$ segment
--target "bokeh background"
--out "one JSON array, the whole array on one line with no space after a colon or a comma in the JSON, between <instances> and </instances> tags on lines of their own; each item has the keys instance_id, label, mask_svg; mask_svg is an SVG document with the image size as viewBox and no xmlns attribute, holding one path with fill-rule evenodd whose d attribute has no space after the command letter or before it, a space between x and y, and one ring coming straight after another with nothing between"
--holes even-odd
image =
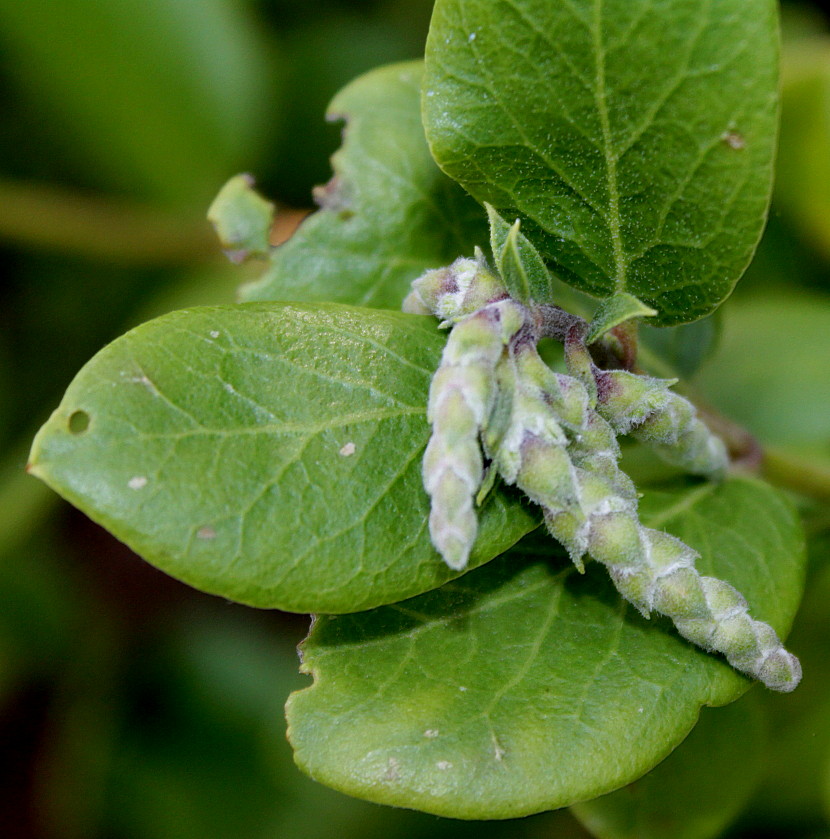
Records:
<instances>
[{"instance_id":1,"label":"bokeh background","mask_svg":"<svg viewBox=\"0 0 830 839\"><path fill-rule=\"evenodd\" d=\"M359 802L316 785L293 767L281 710L288 693L308 681L298 675L295 648L307 629L307 618L249 609L198 593L158 573L23 472L29 442L78 368L105 343L145 319L185 305L232 301L246 270L225 264L203 214L226 178L246 170L281 208L275 236L286 236L310 204L311 187L329 179L328 157L338 146L340 127L323 121L326 103L344 83L375 65L422 55L432 2L424 0L0 0L0 378L0 836L10 839L254 839L261 837L587 837L568 812L494 824L457 822ZM785 10L785 112L775 204L759 255L726 311L726 339L739 348L763 334L757 350L777 367L782 396L827 384L830 338L824 337L830 286L830 34L817 5L787 3ZM792 698L762 697L770 735L765 775L729 836L830 837L830 636L827 513L808 507L815 571L792 644L805 661L806 683ZM709 394L755 430L810 457L830 457L829 392L812 394L809 424L774 410L761 415L710 372ZM790 306L802 333L819 342L812 353L771 340L780 312ZM792 371L812 364L801 379Z\"/></svg>"}]
</instances>

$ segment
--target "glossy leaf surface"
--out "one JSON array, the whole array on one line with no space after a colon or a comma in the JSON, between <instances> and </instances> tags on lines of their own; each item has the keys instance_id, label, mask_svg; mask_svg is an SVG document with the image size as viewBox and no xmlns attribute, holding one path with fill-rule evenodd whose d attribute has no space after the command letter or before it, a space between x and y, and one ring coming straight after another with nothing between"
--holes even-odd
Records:
<instances>
[{"instance_id":1,"label":"glossy leaf surface","mask_svg":"<svg viewBox=\"0 0 830 839\"><path fill-rule=\"evenodd\" d=\"M770 194L777 112L777 20L774 0L749 4L742 0L667 0L656 5L648 0L575 0L552 3L547 0L437 0L427 48L424 93L425 126L432 152L441 167L480 200L490 202L507 217L522 216L524 233L538 246L560 278L600 298L625 290L659 311L657 321L665 325L694 320L713 310L728 295L750 260L763 226Z\"/></svg>"},{"instance_id":2,"label":"glossy leaf surface","mask_svg":"<svg viewBox=\"0 0 830 839\"><path fill-rule=\"evenodd\" d=\"M600 798L577 805L574 809L579 819L597 839L699 839L717 839L745 806L761 774L765 735L760 708L754 694L726 708L703 709L698 723L684 742L666 760L645 776L627 787Z\"/></svg>"},{"instance_id":3,"label":"glossy leaf surface","mask_svg":"<svg viewBox=\"0 0 830 839\"><path fill-rule=\"evenodd\" d=\"M105 348L78 374L61 404L35 440L29 469L156 566L200 589L253 605L295 611L347 612L395 601L434 588L454 576L431 545L427 529L428 499L422 487L421 456L430 432L425 416L429 381L445 341L430 318L332 305L249 304L178 311L145 324ZM497 491L480 511L481 527L471 566L492 559L537 525L535 515Z\"/></svg>"},{"instance_id":4,"label":"glossy leaf surface","mask_svg":"<svg viewBox=\"0 0 830 839\"><path fill-rule=\"evenodd\" d=\"M303 647L304 667L316 677L314 685L292 696L288 703L289 734L300 766L316 779L348 793L376 801L459 818L508 818L572 804L628 784L656 765L690 732L702 705L721 705L737 699L750 685L721 659L689 645L662 619L645 620L621 600L602 568L592 563L582 577L558 553L553 541L533 541L438 590L403 603L357 615L318 619ZM785 634L800 598L803 573L803 538L793 510L777 491L752 480L733 480L721 485L702 485L675 492L647 494L642 505L644 523L678 535L702 553L699 570L730 581L746 595L754 614Z\"/></svg>"}]
</instances>

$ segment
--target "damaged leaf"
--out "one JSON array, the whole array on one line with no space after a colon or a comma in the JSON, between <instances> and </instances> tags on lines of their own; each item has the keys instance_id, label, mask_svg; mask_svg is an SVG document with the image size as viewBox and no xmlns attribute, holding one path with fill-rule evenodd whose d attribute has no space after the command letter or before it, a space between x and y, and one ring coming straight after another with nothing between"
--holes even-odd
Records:
<instances>
[{"instance_id":1,"label":"damaged leaf","mask_svg":"<svg viewBox=\"0 0 830 839\"><path fill-rule=\"evenodd\" d=\"M428 498L422 487L421 458L430 432L425 409L430 377L438 361L445 339L426 318L333 305L245 304L178 311L142 325L105 348L82 369L34 443L29 470L156 566L199 589L252 605L294 611L350 612L398 600L433 588L458 575L447 568L431 544L427 530ZM481 529L470 563L474 567L500 554L538 523L514 496L496 490L480 510Z\"/></svg>"},{"instance_id":2,"label":"damaged leaf","mask_svg":"<svg viewBox=\"0 0 830 839\"><path fill-rule=\"evenodd\" d=\"M345 119L344 145L333 157L334 179L315 193L321 209L306 219L289 241L273 251L270 265L259 280L242 288L242 300L331 301L380 308L399 309L413 279L427 269L441 267L461 255L471 255L475 245L483 246L488 240L485 214L479 205L439 170L429 154L421 122L419 90L424 63L418 61L382 67L355 80L336 96L328 111L328 119Z\"/></svg>"}]
</instances>

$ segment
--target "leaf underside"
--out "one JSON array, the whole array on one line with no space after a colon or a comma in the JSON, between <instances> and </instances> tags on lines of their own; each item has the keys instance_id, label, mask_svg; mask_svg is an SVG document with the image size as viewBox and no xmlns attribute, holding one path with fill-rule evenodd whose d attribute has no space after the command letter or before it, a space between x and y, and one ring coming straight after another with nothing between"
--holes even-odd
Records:
<instances>
[{"instance_id":1,"label":"leaf underside","mask_svg":"<svg viewBox=\"0 0 830 839\"><path fill-rule=\"evenodd\" d=\"M329 107L328 118L346 120L343 146L333 157L334 178L315 193L321 208L303 222L292 238L272 252L270 265L258 281L242 288L243 301L284 300L303 302L331 301L371 307L399 309L412 281L427 269L442 267L461 255L472 255L474 246L484 246L488 239L485 211L437 167L428 150L420 117L420 86L424 62L416 61L379 68L353 81L337 95Z\"/></svg>"},{"instance_id":2,"label":"leaf underside","mask_svg":"<svg viewBox=\"0 0 830 839\"><path fill-rule=\"evenodd\" d=\"M348 612L392 602L429 590L455 577L431 545L427 529L429 501L422 487L421 459L430 431L425 415L429 382L445 340L430 318L334 305L241 304L179 311L142 325L104 349L79 373L62 402L35 440L29 469L154 565L200 589L251 605L295 611ZM480 511L481 526L471 568L500 554L539 523L518 498L496 490Z\"/></svg>"},{"instance_id":3,"label":"leaf underside","mask_svg":"<svg viewBox=\"0 0 830 839\"><path fill-rule=\"evenodd\" d=\"M723 660L688 644L663 619L646 620L621 600L602 568L592 563L582 577L558 554L552 542L534 535L503 557L430 594L363 614L318 619L302 648L305 670L314 675L315 684L288 699L289 734L299 765L314 778L347 793L381 803L414 808L444 816L473 819L517 817L590 799L633 781L664 758L690 732L701 706L731 703L750 685ZM786 633L800 597L803 573L803 541L794 512L776 491L756 481L735 479L723 484L646 495L642 507L645 524L676 534L701 552L700 571L731 581L746 595L754 615Z\"/></svg>"},{"instance_id":4,"label":"leaf underside","mask_svg":"<svg viewBox=\"0 0 830 839\"><path fill-rule=\"evenodd\" d=\"M424 122L431 149L439 165L480 200L490 202L508 218L522 217L523 229L563 280L599 298L626 290L659 312L656 323L666 325L694 320L712 311L731 291L752 256L764 224L770 194L777 118L777 18L774 0L663 0L659 5L647 0L437 0L427 46L424 85Z\"/></svg>"}]
</instances>

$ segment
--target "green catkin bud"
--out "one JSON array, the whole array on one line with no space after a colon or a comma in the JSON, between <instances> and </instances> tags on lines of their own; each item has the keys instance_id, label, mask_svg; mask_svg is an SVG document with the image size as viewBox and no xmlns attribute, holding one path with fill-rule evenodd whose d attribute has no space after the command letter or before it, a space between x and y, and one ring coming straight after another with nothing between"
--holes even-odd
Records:
<instances>
[{"instance_id":1,"label":"green catkin bud","mask_svg":"<svg viewBox=\"0 0 830 839\"><path fill-rule=\"evenodd\" d=\"M787 692L795 689L802 675L797 658L785 650L778 636L770 626L749 616L746 602L737 590L725 582L700 575L694 567L699 555L674 536L641 526L633 513L624 512L592 517L589 547L590 555L605 564L619 592L646 616L652 609L671 618L681 635L709 651L722 653L733 667L761 681L770 689Z\"/></svg>"},{"instance_id":2,"label":"green catkin bud","mask_svg":"<svg viewBox=\"0 0 830 839\"><path fill-rule=\"evenodd\" d=\"M597 410L613 427L618 434L628 434L632 428L639 425L656 413L663 412L668 403L670 394L668 388L677 380L662 380L621 370L602 371L595 370L598 397Z\"/></svg>"},{"instance_id":3,"label":"green catkin bud","mask_svg":"<svg viewBox=\"0 0 830 839\"><path fill-rule=\"evenodd\" d=\"M673 381L654 379L619 370L595 372L598 389L597 411L610 422L617 433L626 433L653 446L662 458L694 474L711 475L723 472L728 465L728 455L724 444L698 417L695 407L686 399L668 389Z\"/></svg>"},{"instance_id":4,"label":"green catkin bud","mask_svg":"<svg viewBox=\"0 0 830 839\"><path fill-rule=\"evenodd\" d=\"M772 689L786 691L794 689L801 677L798 660L785 650L772 628L749 617L745 601L733 587L712 578L701 577L694 567L698 554L673 536L641 526L637 516L637 493L632 483L617 467L618 450L613 427L596 413L590 410L584 427L565 452L556 441L530 436L525 440L515 483L543 508L548 529L565 547L580 572L585 552L604 564L619 592L647 617L653 609L672 618L682 636L710 651L723 653L732 666L758 679Z\"/></svg>"},{"instance_id":5,"label":"green catkin bud","mask_svg":"<svg viewBox=\"0 0 830 839\"><path fill-rule=\"evenodd\" d=\"M636 502L638 495L634 483L618 466L620 451L618 442L611 426L596 413L592 411L588 417L585 428L576 438L570 450L574 464L587 471L604 479L616 496Z\"/></svg>"},{"instance_id":6,"label":"green catkin bud","mask_svg":"<svg viewBox=\"0 0 830 839\"><path fill-rule=\"evenodd\" d=\"M706 475L717 475L727 468L729 461L727 449L722 440L711 432L698 416L695 407L683 397L669 391L667 403L663 409L654 413L631 431L633 437L651 445L663 459L693 474Z\"/></svg>"},{"instance_id":7,"label":"green catkin bud","mask_svg":"<svg viewBox=\"0 0 830 839\"><path fill-rule=\"evenodd\" d=\"M417 314L433 314L447 324L483 308L487 304L507 297L507 291L501 280L490 270L481 251L477 248L475 259L459 258L448 267L428 271L412 282L412 290L403 303L403 312Z\"/></svg>"},{"instance_id":8,"label":"green catkin bud","mask_svg":"<svg viewBox=\"0 0 830 839\"><path fill-rule=\"evenodd\" d=\"M465 568L478 531L474 502L483 478L483 460L478 439L496 400L496 369L512 336L525 324L526 310L509 300L487 306L459 321L451 332L444 350L441 363L431 383L427 415L433 429L423 460L424 486L431 499L429 526L433 543L448 565L456 571Z\"/></svg>"},{"instance_id":9,"label":"green catkin bud","mask_svg":"<svg viewBox=\"0 0 830 839\"><path fill-rule=\"evenodd\" d=\"M526 345L516 352L516 361L517 373L525 389L534 390L556 416L559 422L573 434L581 432L586 426L589 410L590 397L584 386L578 379L554 372L544 361L532 345Z\"/></svg>"}]
</instances>

